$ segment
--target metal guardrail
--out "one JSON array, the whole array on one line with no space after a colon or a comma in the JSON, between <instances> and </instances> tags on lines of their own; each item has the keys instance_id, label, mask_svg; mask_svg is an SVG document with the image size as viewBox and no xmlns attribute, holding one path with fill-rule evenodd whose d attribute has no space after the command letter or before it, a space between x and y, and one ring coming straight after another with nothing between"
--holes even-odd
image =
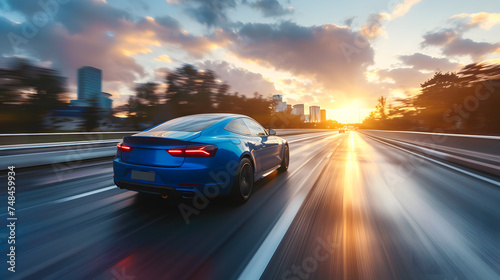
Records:
<instances>
[{"instance_id":1,"label":"metal guardrail","mask_svg":"<svg viewBox=\"0 0 500 280\"><path fill-rule=\"evenodd\" d=\"M109 140L84 141L59 142L43 143L30 144L20 145L8 145L0 146L0 156L2 155L1 151L16 150L20 150L39 149L50 148L55 147L55 148L75 146L96 145L102 144L115 143L119 142L122 139L111 139Z\"/></svg>"},{"instance_id":2,"label":"metal guardrail","mask_svg":"<svg viewBox=\"0 0 500 280\"><path fill-rule=\"evenodd\" d=\"M39 144L46 143L54 143L78 141L82 142L87 141L92 141L116 139L121 138L125 136L130 135L137 133L136 131L115 131L113 132L89 132L45 133L27 133L5 134L0 134L0 147L3 146L10 145L14 146L27 145L35 143Z\"/></svg>"},{"instance_id":3,"label":"metal guardrail","mask_svg":"<svg viewBox=\"0 0 500 280\"><path fill-rule=\"evenodd\" d=\"M435 148L447 147L469 152L481 153L487 155L496 155L500 156L500 137L498 136L477 135L459 134L435 133L424 132L404 131L372 130L359 130L362 132L374 136L389 138L400 141L404 141L410 143L418 145L424 145L428 147Z\"/></svg>"},{"instance_id":4,"label":"metal guardrail","mask_svg":"<svg viewBox=\"0 0 500 280\"><path fill-rule=\"evenodd\" d=\"M470 168L496 176L500 176L500 137L495 136L435 133L421 132L399 131L371 130L360 130L360 132L372 137L409 150Z\"/></svg>"},{"instance_id":5,"label":"metal guardrail","mask_svg":"<svg viewBox=\"0 0 500 280\"><path fill-rule=\"evenodd\" d=\"M0 161L5 164L0 166L0 170L6 169L8 165L14 165L19 168L51 164L55 165L67 162L71 162L85 160L102 157L111 157L115 155L116 151L115 144L119 142L121 138L117 139L97 140L79 141L59 142L4 145L0 146ZM317 132L331 131L333 130L311 129L306 130L302 129L288 129L282 130L277 130L278 135L290 135ZM9 136L13 135L17 136L28 135L37 137L41 135L51 137L56 136L67 135L64 133L59 133L53 134L47 133L33 134L9 134ZM105 132L108 134L115 134L128 135L136 133L132 130L127 132ZM102 134L101 132L91 133L72 133L75 135L81 135L85 136L98 134Z\"/></svg>"}]
</instances>

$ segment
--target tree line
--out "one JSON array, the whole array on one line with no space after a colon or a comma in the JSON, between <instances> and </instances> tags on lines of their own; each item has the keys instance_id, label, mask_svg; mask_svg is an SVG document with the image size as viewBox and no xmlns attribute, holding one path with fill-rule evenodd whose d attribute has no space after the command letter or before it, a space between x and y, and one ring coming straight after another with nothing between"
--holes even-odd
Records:
<instances>
[{"instance_id":1,"label":"tree line","mask_svg":"<svg viewBox=\"0 0 500 280\"><path fill-rule=\"evenodd\" d=\"M247 97L236 92L230 93L228 83L220 82L214 72L210 70L201 70L188 63L166 74L164 87L160 83L149 82L135 86L135 94L129 97L128 102L124 105L117 107L116 111L126 115L128 124L137 129L144 128L174 118L187 115L205 113L237 113L251 116L262 123L267 123L274 110L274 104L270 98L265 98L256 91L252 97ZM161 88L166 88L162 92Z\"/></svg>"},{"instance_id":2,"label":"tree line","mask_svg":"<svg viewBox=\"0 0 500 280\"><path fill-rule=\"evenodd\" d=\"M250 116L266 127L273 128L335 128L343 126L334 120L321 123L304 123L300 116L292 114L291 109L281 112L275 112L275 104L270 96L265 97L257 92L248 97L237 92L231 92L228 84L220 81L213 71L199 69L190 64L186 64L166 74L164 83L149 82L135 85L134 91L125 104L115 108L105 117L97 105L97 100L89 100L91 106L85 109L80 116L84 119L78 129L82 131L91 131L98 128L100 120L107 116L114 125L115 129L132 129L137 130L144 129L174 118L186 115L205 113L236 113ZM26 58L12 58L7 65L0 66L0 125L3 133L12 132L38 132L51 131L59 124L49 123L54 120L48 117L56 110L63 110L70 109L67 84L67 79L56 70L38 66ZM118 118L113 115L125 115L127 118ZM66 121L62 118L57 121Z\"/></svg>"},{"instance_id":3,"label":"tree line","mask_svg":"<svg viewBox=\"0 0 500 280\"><path fill-rule=\"evenodd\" d=\"M164 84L149 82L136 85L133 94L126 103L113 109L108 116L118 129L143 129L174 118L186 115L204 113L236 113L250 116L265 126L276 128L301 127L313 126L313 124L304 124L299 116L293 115L290 110L285 112L275 113L275 104L271 98L255 92L251 98L236 92L230 92L230 87L226 82L221 82L213 71L198 69L192 65L186 64L166 74ZM54 69L37 66L29 60L24 58L12 58L7 64L0 67L0 125L3 133L12 132L36 132L49 131L56 124L47 124L46 117L56 110L70 109L67 93L67 79ZM99 110L95 100L90 100L91 107L86 108L82 113L83 120L78 130L89 131L96 129L104 115ZM112 116L125 114L125 119Z\"/></svg>"},{"instance_id":4,"label":"tree line","mask_svg":"<svg viewBox=\"0 0 500 280\"><path fill-rule=\"evenodd\" d=\"M397 99L391 104L387 104L387 98L383 96L379 97L376 108L363 122L361 127L370 129L407 130L459 133L500 134L500 64L488 63L474 63L463 67L460 71L444 73L436 72L433 77L420 85L420 91L414 95Z\"/></svg>"},{"instance_id":5,"label":"tree line","mask_svg":"<svg viewBox=\"0 0 500 280\"><path fill-rule=\"evenodd\" d=\"M2 132L17 131L40 131L43 126L43 118L52 110L65 108L64 100L66 89L66 78L60 75L56 70L35 66L27 59L16 58L5 67L0 68L0 127L2 127Z\"/></svg>"},{"instance_id":6,"label":"tree line","mask_svg":"<svg viewBox=\"0 0 500 280\"><path fill-rule=\"evenodd\" d=\"M266 127L275 128L334 128L341 125L334 121L318 124L309 124L302 121L300 116L292 114L291 109L283 112L275 112L275 103L271 98L255 92L251 98L236 92L230 92L230 87L226 82L221 82L213 71L208 69L204 70L199 69L189 64L184 65L166 74L164 85L152 82L136 85L134 96L130 96L126 104L118 107L115 111L127 115L127 123L134 129L142 129L165 121L174 118L187 115L205 113L235 113L250 116Z\"/></svg>"}]
</instances>

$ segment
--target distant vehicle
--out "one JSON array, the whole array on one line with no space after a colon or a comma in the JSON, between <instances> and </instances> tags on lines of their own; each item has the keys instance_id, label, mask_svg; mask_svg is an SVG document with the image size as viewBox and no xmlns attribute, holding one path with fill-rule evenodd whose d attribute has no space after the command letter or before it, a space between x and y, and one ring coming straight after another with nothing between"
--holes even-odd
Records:
<instances>
[{"instance_id":1,"label":"distant vehicle","mask_svg":"<svg viewBox=\"0 0 500 280\"><path fill-rule=\"evenodd\" d=\"M252 118L243 115L231 114L197 114L174 119L134 135L124 137L122 142L117 144L117 153L113 163L114 182L120 188L149 193L165 195L178 195L183 198L193 198L197 192L209 197L220 195L229 195L234 201L242 203L248 200L252 193L253 186L255 181L277 169L280 173L286 171L289 165L289 147L287 141L277 136L273 129L268 131Z\"/></svg>"},{"instance_id":2,"label":"distant vehicle","mask_svg":"<svg viewBox=\"0 0 500 280\"><path fill-rule=\"evenodd\" d=\"M339 129L339 133L345 133L347 131L347 127L343 127Z\"/></svg>"}]
</instances>

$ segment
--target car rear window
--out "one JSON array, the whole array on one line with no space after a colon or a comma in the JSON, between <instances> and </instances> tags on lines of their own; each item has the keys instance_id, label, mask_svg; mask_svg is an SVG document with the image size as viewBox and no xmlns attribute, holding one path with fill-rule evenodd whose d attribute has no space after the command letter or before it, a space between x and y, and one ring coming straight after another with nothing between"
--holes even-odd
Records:
<instances>
[{"instance_id":1,"label":"car rear window","mask_svg":"<svg viewBox=\"0 0 500 280\"><path fill-rule=\"evenodd\" d=\"M153 128L148 131L175 131L196 132L200 131L212 125L226 117L226 116L217 115L213 116L207 115L192 115L178 118L168 121Z\"/></svg>"}]
</instances>

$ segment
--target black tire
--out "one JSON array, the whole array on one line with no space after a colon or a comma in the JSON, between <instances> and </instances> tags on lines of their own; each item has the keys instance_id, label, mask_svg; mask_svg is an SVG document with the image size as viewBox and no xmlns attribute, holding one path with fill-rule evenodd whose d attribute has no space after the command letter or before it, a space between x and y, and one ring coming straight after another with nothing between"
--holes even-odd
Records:
<instances>
[{"instance_id":1,"label":"black tire","mask_svg":"<svg viewBox=\"0 0 500 280\"><path fill-rule=\"evenodd\" d=\"M248 158L242 158L239 163L239 165L235 177L233 186L230 197L232 201L237 204L241 204L246 202L251 197L254 181L254 170L253 166L251 162Z\"/></svg>"},{"instance_id":2,"label":"black tire","mask_svg":"<svg viewBox=\"0 0 500 280\"><path fill-rule=\"evenodd\" d=\"M283 158L281 164L282 165L278 168L278 172L284 172L288 170L289 164L289 146L287 145L286 144L283 153L284 153Z\"/></svg>"}]
</instances>

